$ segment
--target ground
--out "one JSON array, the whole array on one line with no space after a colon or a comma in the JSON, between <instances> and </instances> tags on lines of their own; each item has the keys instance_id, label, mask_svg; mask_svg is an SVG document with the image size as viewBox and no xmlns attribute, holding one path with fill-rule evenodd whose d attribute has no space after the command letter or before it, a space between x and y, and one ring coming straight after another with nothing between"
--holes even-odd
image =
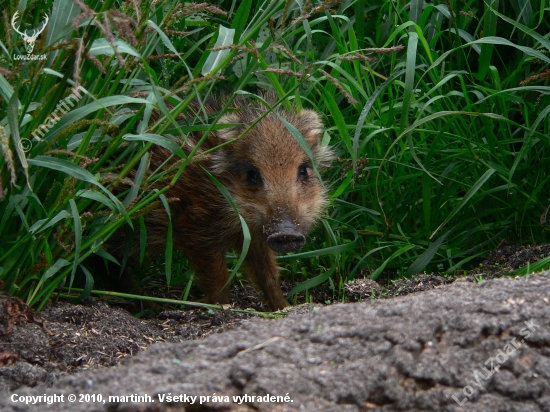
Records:
<instances>
[{"instance_id":1,"label":"ground","mask_svg":"<svg viewBox=\"0 0 550 412\"><path fill-rule=\"evenodd\" d=\"M360 279L345 288L351 301L361 299L365 302L353 305L332 305L318 310L321 305L303 305L293 309L286 320L250 320L251 315L229 311L171 310L149 319L136 319L123 309L112 307L100 300L91 299L80 305L58 302L37 315L15 299L3 296L0 301L1 318L0 391L11 393L68 393L71 388L83 393L87 382L94 382L87 392L117 395L129 393L183 393L199 395L285 394L290 392L294 401L310 410L348 410L469 410L468 405L477 405L475 410L550 410L548 341L550 337L550 281L547 276L529 276L528 281L492 278L550 254L550 245L523 247L505 244L489 255L484 265L455 282L451 279L426 274L382 285L367 279ZM503 368L470 396L470 389L463 390L488 358L502 350L525 326L534 317L538 326L532 337ZM232 299L239 307L261 309L261 299L251 287L236 288ZM240 410L271 410L261 403L250 401L242 404ZM3 396L3 407L25 410L24 405L8 402L8 396ZM231 406L226 403L211 402L202 406L214 410ZM125 360L120 368L106 368L148 348L145 354ZM78 410L105 410L89 402ZM174 410L192 409L194 405L175 403ZM312 295L325 302L327 293L321 289ZM292 403L279 403L279 410L292 410ZM157 342L187 342L174 345L150 345ZM71 375L84 369L99 369L94 373L90 371ZM174 387L174 382L186 382L183 387ZM20 385L37 386L34 391ZM136 408L123 410L164 410ZM467 399L463 409L457 404Z\"/></svg>"}]
</instances>

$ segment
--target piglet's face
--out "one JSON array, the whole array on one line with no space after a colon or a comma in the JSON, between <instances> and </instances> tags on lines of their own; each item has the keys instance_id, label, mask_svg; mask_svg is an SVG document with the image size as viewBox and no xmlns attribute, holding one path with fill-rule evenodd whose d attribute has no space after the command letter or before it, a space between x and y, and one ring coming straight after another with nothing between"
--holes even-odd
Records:
<instances>
[{"instance_id":1,"label":"piglet's face","mask_svg":"<svg viewBox=\"0 0 550 412\"><path fill-rule=\"evenodd\" d=\"M214 152L210 168L212 172L220 178L230 192L239 212L247 222L254 241L260 239L266 242L270 248L279 253L293 252L299 250L305 243L305 235L321 214L326 204L325 190L313 169L313 160L318 170L326 166L331 158L330 149L321 145L322 125L318 114L312 111L305 110L298 114L285 112L269 113L245 133L243 137ZM217 132L220 142L237 139L267 108L246 108L221 118L220 123L240 125L222 129ZM313 156L311 160L293 135L279 118L282 117L296 128L304 138Z\"/></svg>"}]
</instances>

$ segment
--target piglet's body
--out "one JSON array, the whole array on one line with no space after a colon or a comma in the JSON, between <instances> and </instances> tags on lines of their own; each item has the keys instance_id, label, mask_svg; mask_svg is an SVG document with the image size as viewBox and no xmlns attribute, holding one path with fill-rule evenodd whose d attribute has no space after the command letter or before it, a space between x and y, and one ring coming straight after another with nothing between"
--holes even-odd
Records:
<instances>
[{"instance_id":1,"label":"piglet's body","mask_svg":"<svg viewBox=\"0 0 550 412\"><path fill-rule=\"evenodd\" d=\"M251 234L251 244L245 260L244 270L263 292L271 310L278 310L288 305L278 283L279 272L275 260L275 253L295 252L305 244L307 232L318 219L326 203L325 191L312 167L311 161L296 139L280 119L280 116L298 129L310 148L316 166L319 170L327 166L331 158L330 149L321 145L322 125L318 113L308 110L299 112L276 109L276 113L268 113L241 138L188 165L176 183L164 195L173 199L170 203L173 232L173 245L184 252L195 272L195 282L205 294L208 303L229 304L229 288L226 284L229 276L225 255L228 249L241 251L243 242L241 221L223 195L204 172L202 166L221 182L229 192L239 212L246 222ZM198 157L205 150L238 137L255 121L270 109L258 103L241 97L232 103L232 109L217 122L232 125L212 132L200 147ZM166 212L160 209L153 212L146 218L148 249L164 250L168 223ZM171 155L168 151L156 145L152 153L150 169L155 170ZM190 152L201 136L189 136L183 150ZM214 102L208 102L206 112L216 112L221 108ZM264 96L271 105L274 101L268 96Z\"/></svg>"}]
</instances>

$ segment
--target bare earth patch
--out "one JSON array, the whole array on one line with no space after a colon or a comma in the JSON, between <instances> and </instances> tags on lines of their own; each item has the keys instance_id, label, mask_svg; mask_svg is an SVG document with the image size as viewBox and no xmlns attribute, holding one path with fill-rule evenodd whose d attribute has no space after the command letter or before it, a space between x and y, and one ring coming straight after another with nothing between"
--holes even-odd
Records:
<instances>
[{"instance_id":1,"label":"bare earth patch","mask_svg":"<svg viewBox=\"0 0 550 412\"><path fill-rule=\"evenodd\" d=\"M517 280L506 278L473 284L431 275L421 275L380 286L367 279L360 279L346 288L350 300L363 299L364 303L353 305L334 305L318 310L320 306L304 305L293 309L287 320L250 320L250 315L226 311L190 310L167 310L150 319L136 319L124 310L92 298L79 306L59 301L36 315L15 299L0 295L0 385L2 410L113 410L166 410L292 410L301 405L307 410L544 410L550 410L550 351L550 281L547 276L531 276ZM10 402L8 394L72 393L101 393L105 395L179 393L202 395L289 394L294 403L263 404L253 401L241 404L206 402L197 409L188 403L156 404L85 404L26 405ZM505 245L491 254L476 272L486 279L544 257L550 252L548 245L529 248ZM477 386L470 383L476 370L481 371L488 358L496 356L513 338L522 339L521 331L531 319L535 319L537 328L492 375ZM261 298L251 287L236 289L232 300L241 307L262 310ZM313 295L323 302L329 293L321 290ZM160 342L185 342L175 345L156 345ZM129 357L150 347L148 351L134 359ZM467 403L461 408L452 396ZM105 367L119 364L126 358L117 369ZM471 274L462 280L474 280ZM217 334L238 327L232 332Z\"/></svg>"}]
</instances>

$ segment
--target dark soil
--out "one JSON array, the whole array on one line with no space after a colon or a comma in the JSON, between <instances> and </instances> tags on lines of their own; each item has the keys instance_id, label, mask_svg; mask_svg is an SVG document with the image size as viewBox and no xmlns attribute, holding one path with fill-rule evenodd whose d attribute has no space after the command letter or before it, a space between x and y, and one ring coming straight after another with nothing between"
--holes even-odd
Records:
<instances>
[{"instance_id":1,"label":"dark soil","mask_svg":"<svg viewBox=\"0 0 550 412\"><path fill-rule=\"evenodd\" d=\"M117 365L122 358L136 354L146 349L149 345L159 342L178 342L200 338L209 334L231 329L241 324L242 320L250 317L250 315L226 311L209 311L197 309L182 311L166 311L153 318L145 319L137 319L125 310L109 306L107 303L94 299L88 299L85 303L77 305L65 302L47 306L40 314L34 314L15 299L2 295L0 299L0 318L4 320L3 332L0 338L0 366L0 389L12 391L22 385L34 386L39 382L52 383L62 375L82 370Z\"/></svg>"},{"instance_id":2,"label":"dark soil","mask_svg":"<svg viewBox=\"0 0 550 412\"><path fill-rule=\"evenodd\" d=\"M475 286L468 282L455 282L450 278L424 274L383 285L368 279L359 279L345 287L350 301L363 299L366 303L325 308L319 326L337 334L317 342L316 332L306 328L312 321L310 315L294 316L311 310L312 306L306 305L292 309L290 320L248 322L252 315L230 311L188 310L166 310L149 319L136 319L126 311L96 299L90 299L79 305L61 302L48 306L38 315L14 299L0 295L0 391L20 394L33 392L20 386L38 386L37 393L52 385L57 389L47 393L60 393L73 385L80 393L85 386L78 379L94 382L92 393L119 395L129 393L182 393L202 395L221 394L291 394L295 404L277 404L278 411L301 405L307 410L329 410L339 403L338 410L354 410L363 401L363 411L385 407L412 410L440 410L419 405L418 394L449 411L459 405L441 396L450 392L463 399L462 388L491 353L504 346L507 337L517 336L517 328L529 314L546 324L539 329L542 341L550 336L547 301L550 296L550 283L546 277L531 277L528 283L505 279L486 282ZM493 397L507 397L514 378L521 387L535 383L537 394L547 396L541 402L529 404L531 409L514 409L514 401L526 406L532 394L519 393L508 399L512 406L502 409L474 409L479 410L550 410L548 387L540 383L533 365L546 362L549 371L548 354L541 341L531 349L531 343L521 350L539 351L536 363L530 351L527 360L490 378L482 391L476 391L464 406L492 404ZM506 244L488 256L484 264L460 280L473 281L486 280L549 255L550 246L522 247ZM249 286L234 289L232 300L236 308L264 310L260 295ZM197 380L173 374L163 365L160 372L146 372L146 365L184 364L188 354L198 361L184 367ZM414 366L405 360L423 353L433 347L432 362ZM282 351L273 360L263 359L263 344L280 340L274 347ZM325 286L310 293L319 304L332 299L333 293ZM117 365L124 358L149 348L148 354L117 369L103 367ZM450 362L458 352L470 356L471 367ZM253 352L260 357L243 366L234 366L237 358L249 358ZM346 349L339 336L349 325L350 348ZM100 369L96 375L78 374L79 378L66 376L86 369ZM240 410L274 410L258 404L249 403ZM150 345L159 342L182 342L187 340L198 340L176 346ZM64 410L95 410L90 403ZM133 374L129 386L123 385L123 372ZM175 388L170 382L188 382L189 389ZM32 410L9 402L5 396L4 406ZM175 403L174 410L182 410L190 404ZM415 293L408 300L393 297ZM231 333L217 334L238 327L245 327ZM52 410L63 410L63 404L57 404ZM309 346L294 338L301 335ZM327 385L335 390L318 392ZM278 370L269 368L276 364L281 364ZM284 284L287 292L294 285ZM211 384L206 384L204 379L214 379ZM479 300L486 293L488 301ZM511 310L498 309L503 304ZM320 395L317 404L311 400ZM368 395L380 391L383 395ZM223 407L214 402L211 407Z\"/></svg>"},{"instance_id":3,"label":"dark soil","mask_svg":"<svg viewBox=\"0 0 550 412\"><path fill-rule=\"evenodd\" d=\"M518 269L527 265L527 263L533 263L550 255L550 244L546 244L537 246L532 246L526 245L520 246L512 243L504 242L495 251L491 252L485 261L478 268L470 273L484 274L484 278L490 278Z\"/></svg>"}]
</instances>

